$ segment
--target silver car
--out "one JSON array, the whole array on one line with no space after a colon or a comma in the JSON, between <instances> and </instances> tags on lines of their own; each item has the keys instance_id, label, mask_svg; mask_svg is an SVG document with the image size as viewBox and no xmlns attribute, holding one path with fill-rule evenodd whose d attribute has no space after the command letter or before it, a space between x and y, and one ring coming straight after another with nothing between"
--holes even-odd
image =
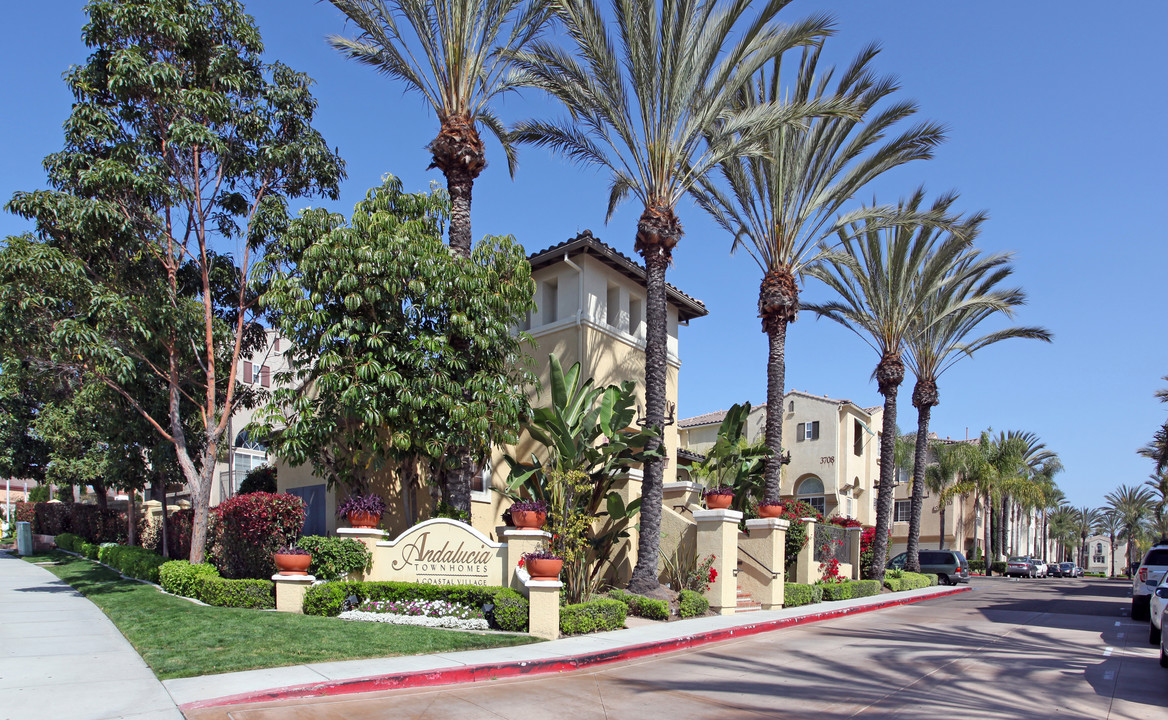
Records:
<instances>
[{"instance_id":1,"label":"silver car","mask_svg":"<svg viewBox=\"0 0 1168 720\"><path fill-rule=\"evenodd\" d=\"M1150 620L1150 601L1154 590L1168 571L1168 544L1158 543L1149 549L1139 567L1133 575L1132 588L1131 616L1133 620Z\"/></svg>"},{"instance_id":2,"label":"silver car","mask_svg":"<svg viewBox=\"0 0 1168 720\"><path fill-rule=\"evenodd\" d=\"M1168 604L1168 573L1165 573L1149 598L1149 613L1150 617L1149 644L1155 645L1161 643L1165 608Z\"/></svg>"}]
</instances>

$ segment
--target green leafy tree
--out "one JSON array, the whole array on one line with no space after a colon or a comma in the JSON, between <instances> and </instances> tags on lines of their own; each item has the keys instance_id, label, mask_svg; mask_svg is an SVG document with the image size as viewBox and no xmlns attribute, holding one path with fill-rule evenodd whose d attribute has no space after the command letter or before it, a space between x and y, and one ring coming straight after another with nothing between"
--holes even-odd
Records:
<instances>
[{"instance_id":1,"label":"green leafy tree","mask_svg":"<svg viewBox=\"0 0 1168 720\"><path fill-rule=\"evenodd\" d=\"M781 54L760 72L752 88L740 91L735 106L744 113L787 100L797 103L814 103L841 97L853 103L858 117L817 117L803 127L788 124L774 129L763 139L764 155L730 156L720 163L717 174L729 193L712 177L705 178L695 193L700 205L735 239L731 251L745 250L762 269L758 308L763 330L768 336L767 391L765 438L771 454L766 463L765 500L776 502L780 496L786 337L788 325L795 321L799 307L799 287L805 268L819 261L824 251L819 243L834 234L840 226L865 218L888 218L888 208L863 208L841 215L842 208L869 183L884 172L915 159L930 158L934 147L944 138L942 127L932 123L917 124L888 138L898 124L916 114L917 106L909 101L883 102L899 89L894 79L877 76L870 66L880 51L876 46L865 47L832 87L834 68L821 73L819 63L822 43L804 49L793 88L782 85L784 66Z\"/></svg>"},{"instance_id":2,"label":"green leafy tree","mask_svg":"<svg viewBox=\"0 0 1168 720\"><path fill-rule=\"evenodd\" d=\"M47 382L26 364L8 357L0 368L0 476L42 482L45 478L51 447L44 437L36 431L35 423L44 403L51 398L52 390L57 384Z\"/></svg>"},{"instance_id":3,"label":"green leafy tree","mask_svg":"<svg viewBox=\"0 0 1168 720\"><path fill-rule=\"evenodd\" d=\"M746 0L613 1L613 27L593 0L563 0L554 6L571 50L546 42L536 42L515 56L521 83L539 87L560 103L571 117L555 121L523 121L514 128L516 140L550 148L570 160L602 169L609 177L608 217L632 194L642 206L633 247L644 259L646 270L645 417L658 434L650 449L660 445L666 407L666 271L683 231L676 209L678 202L726 158L765 152L759 141L775 128L820 114L850 114L850 109L837 100L824 104L773 103L742 112L732 110L734 99L763 64L790 48L815 42L828 32L831 23L821 16L790 26L778 26L774 19L789 0L772 0L759 6ZM664 457L651 458L644 467L642 516L637 559L628 588L643 594L657 587Z\"/></svg>"},{"instance_id":4,"label":"green leafy tree","mask_svg":"<svg viewBox=\"0 0 1168 720\"><path fill-rule=\"evenodd\" d=\"M972 463L976 462L976 449L967 443L953 443L934 441L930 443L930 451L935 461L927 466L924 481L929 491L938 498L940 529L938 549L944 549L947 506L949 502L945 493L949 487L962 479L968 471Z\"/></svg>"},{"instance_id":5,"label":"green leafy tree","mask_svg":"<svg viewBox=\"0 0 1168 720\"><path fill-rule=\"evenodd\" d=\"M62 151L45 159L52 190L16 194L8 208L36 222L36 238L11 239L0 261L0 340L52 366L89 374L122 396L172 446L194 501L191 562L202 561L216 454L240 397L235 381L239 358L262 340L252 279L254 258L287 227L287 202L312 193L335 197L344 166L311 124L315 108L307 77L279 63L264 64L259 31L239 3L228 0L95 0L86 7L90 18L82 36L94 53L65 77L75 97ZM168 401L158 413L133 390L148 381L159 384ZM189 437L183 400L197 407L198 438ZM43 280L32 293L25 280L33 276ZM237 255L225 255L222 248L237 248Z\"/></svg>"},{"instance_id":6,"label":"green leafy tree","mask_svg":"<svg viewBox=\"0 0 1168 720\"><path fill-rule=\"evenodd\" d=\"M530 338L510 332L533 306L534 285L523 248L508 237L483 239L466 260L452 255L440 239L449 208L444 194L404 194L399 179L389 177L357 205L350 221L323 210L306 210L269 251L261 271L269 288L262 300L275 328L291 342L284 357L291 370L281 374L263 419L273 431L269 447L291 464L309 463L327 483L366 493L372 473L395 464L400 470L421 461L438 475L467 449L480 465L494 443L512 443L530 410L523 388L533 379L523 347ZM443 487L443 499L449 503L451 487Z\"/></svg>"},{"instance_id":7,"label":"green leafy tree","mask_svg":"<svg viewBox=\"0 0 1168 720\"><path fill-rule=\"evenodd\" d=\"M1010 327L977 336L986 320L1000 316L1011 317L1016 309L1026 301L1021 289L1001 286L1013 273L1009 254L984 255L974 249L963 255L952 270L953 275L962 279L945 287L924 302L915 320L916 327L906 337L905 363L916 378L911 401L918 414L912 480L911 508L907 546L906 570L919 572L919 538L924 495L929 429L932 408L940 403L938 380L942 374L958 361L986 347L1011 338L1027 338L1051 341L1050 331L1037 327ZM982 217L978 217L964 228L967 237L973 241ZM948 308L949 314L940 315Z\"/></svg>"},{"instance_id":8,"label":"green leafy tree","mask_svg":"<svg viewBox=\"0 0 1168 720\"><path fill-rule=\"evenodd\" d=\"M896 396L906 373L902 353L907 339L921 329L916 324L925 304L945 291L950 284L961 279L950 274L957 259L969 244L962 232L944 232L942 227L957 228L959 220L946 217L956 196L946 195L936 200L930 210L922 213L923 191L918 192L899 204L897 212L907 220L891 224L879 218L866 218L837 231L842 252L830 252L821 263L807 269L807 274L822 281L840 299L821 304L807 304L803 307L842 324L860 337L880 356L874 374L880 394L885 398L882 423L880 470L876 504L876 538L886 537L891 527L894 487L896 432ZM887 550L883 543L875 543L873 563L874 579L883 579ZM955 309L957 299L937 312L941 317ZM977 223L978 215L967 222Z\"/></svg>"}]
</instances>

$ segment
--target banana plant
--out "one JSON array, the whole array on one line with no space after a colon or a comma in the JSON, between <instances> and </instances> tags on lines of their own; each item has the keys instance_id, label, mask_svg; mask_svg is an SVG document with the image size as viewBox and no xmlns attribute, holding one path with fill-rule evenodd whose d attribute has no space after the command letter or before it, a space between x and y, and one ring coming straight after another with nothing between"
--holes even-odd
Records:
<instances>
[{"instance_id":1,"label":"banana plant","mask_svg":"<svg viewBox=\"0 0 1168 720\"><path fill-rule=\"evenodd\" d=\"M746 511L752 503L763 497L765 462L772 452L763 441L752 443L747 439L746 424L751 411L750 403L732 405L720 425L715 443L705 454L704 460L693 468L693 474L708 488L723 486L734 488L733 508L740 511Z\"/></svg>"}]
</instances>

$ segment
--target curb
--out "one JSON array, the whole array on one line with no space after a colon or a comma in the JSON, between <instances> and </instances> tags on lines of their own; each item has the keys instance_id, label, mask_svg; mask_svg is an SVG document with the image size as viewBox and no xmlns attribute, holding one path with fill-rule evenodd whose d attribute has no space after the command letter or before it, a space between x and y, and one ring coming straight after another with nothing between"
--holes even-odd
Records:
<instances>
[{"instance_id":1,"label":"curb","mask_svg":"<svg viewBox=\"0 0 1168 720\"><path fill-rule=\"evenodd\" d=\"M703 646L708 644L841 617L950 596L973 590L968 585L920 597L891 599L863 606L840 608L794 617L703 632L662 641L627 646L610 650L532 661L482 664L297 685L190 702L178 706L182 712L203 708L301 698L324 697L389 690L428 687L563 672L636 659Z\"/></svg>"}]
</instances>

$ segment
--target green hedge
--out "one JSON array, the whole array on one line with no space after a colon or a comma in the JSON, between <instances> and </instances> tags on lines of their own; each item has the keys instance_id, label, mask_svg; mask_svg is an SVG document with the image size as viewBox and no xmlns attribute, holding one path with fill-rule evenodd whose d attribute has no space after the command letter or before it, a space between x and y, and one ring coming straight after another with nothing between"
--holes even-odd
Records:
<instances>
[{"instance_id":1,"label":"green hedge","mask_svg":"<svg viewBox=\"0 0 1168 720\"><path fill-rule=\"evenodd\" d=\"M55 538L55 542L58 548L64 550L72 552L77 552L76 548L85 540L79 536L71 533L60 533Z\"/></svg>"},{"instance_id":2,"label":"green hedge","mask_svg":"<svg viewBox=\"0 0 1168 720\"><path fill-rule=\"evenodd\" d=\"M796 607L820 602L823 598L823 586L819 585L811 585L786 582L784 589L784 607Z\"/></svg>"},{"instance_id":3,"label":"green hedge","mask_svg":"<svg viewBox=\"0 0 1168 720\"><path fill-rule=\"evenodd\" d=\"M312 557L308 572L319 580L342 580L352 572L370 572L372 565L372 554L362 542L349 538L314 536L305 536L296 541L297 547L309 551Z\"/></svg>"},{"instance_id":4,"label":"green hedge","mask_svg":"<svg viewBox=\"0 0 1168 720\"><path fill-rule=\"evenodd\" d=\"M893 577L889 571L884 580L884 585L894 592L897 592L922 588L937 585L937 576L934 574L927 574L915 573L904 571L900 577Z\"/></svg>"},{"instance_id":5,"label":"green hedge","mask_svg":"<svg viewBox=\"0 0 1168 720\"><path fill-rule=\"evenodd\" d=\"M275 583L270 580L238 579L227 579L216 576L204 575L193 579L195 598L209 605L223 607L262 609L270 609L275 607Z\"/></svg>"},{"instance_id":6,"label":"green hedge","mask_svg":"<svg viewBox=\"0 0 1168 720\"><path fill-rule=\"evenodd\" d=\"M164 563L159 570L159 583L166 592L187 597L196 598L196 580L202 577L220 577L217 569L209 563L202 563L193 565L186 560L172 560Z\"/></svg>"},{"instance_id":7,"label":"green hedge","mask_svg":"<svg viewBox=\"0 0 1168 720\"><path fill-rule=\"evenodd\" d=\"M709 610L709 601L702 595L692 590L681 590L678 598L679 602L678 615L682 618L696 617L706 614Z\"/></svg>"},{"instance_id":8,"label":"green hedge","mask_svg":"<svg viewBox=\"0 0 1168 720\"><path fill-rule=\"evenodd\" d=\"M560 607L560 633L567 635L622 629L627 615L627 607L623 601L608 598L599 598L588 602Z\"/></svg>"},{"instance_id":9,"label":"green hedge","mask_svg":"<svg viewBox=\"0 0 1168 720\"><path fill-rule=\"evenodd\" d=\"M670 614L668 603L662 600L654 599L617 589L609 591L608 596L625 604L628 614L655 620L667 620Z\"/></svg>"},{"instance_id":10,"label":"green hedge","mask_svg":"<svg viewBox=\"0 0 1168 720\"><path fill-rule=\"evenodd\" d=\"M523 596L511 589L497 586L441 585L389 581L361 582L340 581L311 586L306 593L303 609L307 615L336 616L341 612L345 599L349 596L356 596L358 603L366 600L395 601L418 599L423 600L440 600L479 608L488 603L495 605L494 615L498 629L510 631L524 631L528 622L528 602Z\"/></svg>"},{"instance_id":11,"label":"green hedge","mask_svg":"<svg viewBox=\"0 0 1168 720\"><path fill-rule=\"evenodd\" d=\"M153 552L137 546L117 545L106 544L99 547L97 557L101 562L114 568L124 575L157 583L159 579L159 567L168 560Z\"/></svg>"},{"instance_id":12,"label":"green hedge","mask_svg":"<svg viewBox=\"0 0 1168 720\"><path fill-rule=\"evenodd\" d=\"M985 570L985 564L984 560L970 560L969 565L970 571L976 573L984 574ZM1005 575L1006 565L1005 561L999 561L992 564L991 569L994 573L1001 575Z\"/></svg>"},{"instance_id":13,"label":"green hedge","mask_svg":"<svg viewBox=\"0 0 1168 720\"><path fill-rule=\"evenodd\" d=\"M822 591L822 597L823 601L842 600L871 596L879 593L882 584L875 580L853 580L840 583L824 584L818 586Z\"/></svg>"},{"instance_id":14,"label":"green hedge","mask_svg":"<svg viewBox=\"0 0 1168 720\"><path fill-rule=\"evenodd\" d=\"M529 613L529 601L517 591L504 587L495 594L493 601L495 607L489 618L493 626L500 630L516 632L524 632L528 631Z\"/></svg>"}]
</instances>

